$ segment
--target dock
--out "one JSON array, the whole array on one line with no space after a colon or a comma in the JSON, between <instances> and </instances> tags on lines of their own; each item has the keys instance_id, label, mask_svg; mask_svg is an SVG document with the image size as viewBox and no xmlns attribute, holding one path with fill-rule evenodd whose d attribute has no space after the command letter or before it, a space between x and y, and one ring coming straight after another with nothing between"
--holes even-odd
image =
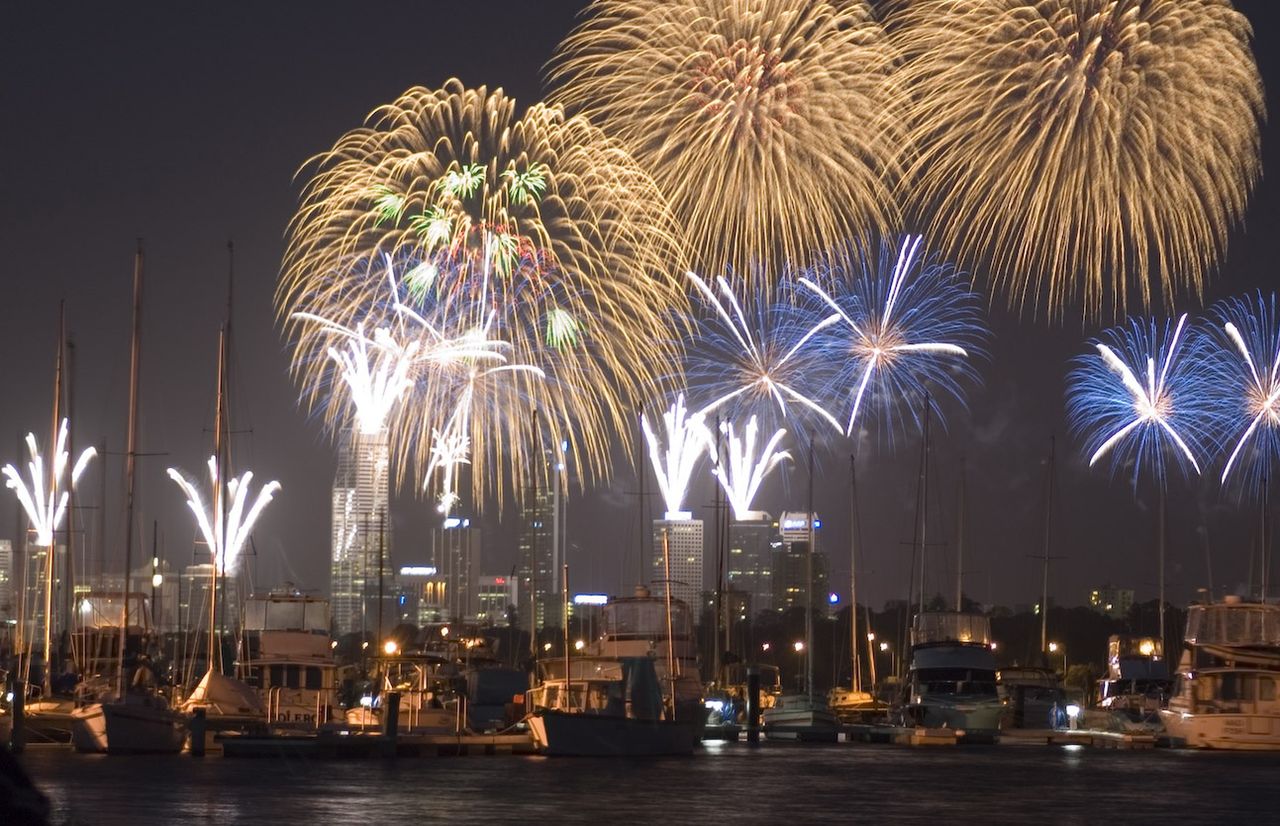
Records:
<instances>
[{"instance_id":1,"label":"dock","mask_svg":"<svg viewBox=\"0 0 1280 826\"><path fill-rule=\"evenodd\" d=\"M409 758L535 754L536 750L533 740L527 733L501 734L406 734L396 735L332 732L310 735L227 736L219 738L223 756L229 758L253 758L299 756L322 759Z\"/></svg>"},{"instance_id":2,"label":"dock","mask_svg":"<svg viewBox=\"0 0 1280 826\"><path fill-rule=\"evenodd\" d=\"M1013 745L1058 746L1076 745L1097 748L1128 750L1143 750L1169 745L1168 739L1149 733L1121 732L1080 729L1009 729L1001 732L1000 743Z\"/></svg>"}]
</instances>

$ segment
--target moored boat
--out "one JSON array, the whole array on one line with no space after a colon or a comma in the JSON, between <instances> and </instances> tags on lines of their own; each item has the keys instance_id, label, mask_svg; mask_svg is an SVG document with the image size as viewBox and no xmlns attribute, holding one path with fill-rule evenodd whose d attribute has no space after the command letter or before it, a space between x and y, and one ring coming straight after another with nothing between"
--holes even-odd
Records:
<instances>
[{"instance_id":1,"label":"moored boat","mask_svg":"<svg viewBox=\"0 0 1280 826\"><path fill-rule=\"evenodd\" d=\"M998 737L1003 707L997 692L996 663L990 644L989 621L984 615L955 612L924 612L916 616L911 635L912 644L910 664L897 715L900 724L926 728L948 728L963 732L961 739L968 742L994 742Z\"/></svg>"},{"instance_id":2,"label":"moored boat","mask_svg":"<svg viewBox=\"0 0 1280 826\"><path fill-rule=\"evenodd\" d=\"M829 705L825 696L802 693L789 694L785 693L775 698L774 706L762 711L762 730L767 738L778 740L795 740L803 742L834 742L838 739L840 721Z\"/></svg>"}]
</instances>

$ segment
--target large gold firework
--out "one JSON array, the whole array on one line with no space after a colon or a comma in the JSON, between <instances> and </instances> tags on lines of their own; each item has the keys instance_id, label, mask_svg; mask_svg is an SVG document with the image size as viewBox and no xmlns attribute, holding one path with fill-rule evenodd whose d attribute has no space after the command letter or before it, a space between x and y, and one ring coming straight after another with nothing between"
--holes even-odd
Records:
<instances>
[{"instance_id":1,"label":"large gold firework","mask_svg":"<svg viewBox=\"0 0 1280 826\"><path fill-rule=\"evenodd\" d=\"M586 479L606 472L611 439L629 436L636 403L662 392L664 381L678 374L682 296L677 226L658 189L623 148L581 117L566 117L557 106L534 105L517 117L515 101L498 90L469 89L452 80L439 90L412 88L310 163L314 170L291 228L276 305L294 349L293 367L307 403L346 411L347 399L333 398L335 362L325 354L346 343L337 331L390 325L400 334L475 345L492 356L423 359L411 371L412 388L388 415L401 474L410 466L420 473L441 469L441 455L470 466L476 496L526 478L538 450L568 442L567 457Z\"/></svg>"},{"instance_id":2,"label":"large gold firework","mask_svg":"<svg viewBox=\"0 0 1280 826\"><path fill-rule=\"evenodd\" d=\"M899 113L901 97L894 75L894 55L865 1L823 2L812 0L600 0L589 7L586 21L563 42L549 74L558 87L551 97L572 112L585 114L612 136L620 138L656 180L686 230L697 269L715 275L727 268L777 279L786 263L800 263L840 242L896 230L896 213L889 189L896 175L894 160L904 138Z\"/></svg>"},{"instance_id":3,"label":"large gold firework","mask_svg":"<svg viewBox=\"0 0 1280 826\"><path fill-rule=\"evenodd\" d=\"M1079 301L1085 316L1115 315L1135 297L1146 308L1156 292L1167 306L1181 290L1200 298L1205 279L1223 254L1230 227L1240 219L1259 172L1259 123L1264 113L1263 90L1249 45L1251 27L1225 0L902 0L887 24L905 59L903 76L912 94L912 158L904 173L904 190L932 228L932 239L976 271L988 270L1013 307L1059 315Z\"/></svg>"}]
</instances>

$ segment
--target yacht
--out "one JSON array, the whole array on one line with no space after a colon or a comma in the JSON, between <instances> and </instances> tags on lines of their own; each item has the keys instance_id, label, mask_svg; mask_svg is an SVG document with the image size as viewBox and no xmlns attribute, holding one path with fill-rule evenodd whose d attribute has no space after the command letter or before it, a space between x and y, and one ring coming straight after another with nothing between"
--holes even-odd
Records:
<instances>
[{"instance_id":1,"label":"yacht","mask_svg":"<svg viewBox=\"0 0 1280 826\"><path fill-rule=\"evenodd\" d=\"M626 658L646 657L653 660L663 696L663 704L673 708L676 720L696 720L699 737L706 722L706 716L697 645L688 608L682 600L670 599L670 646L668 640L667 599L653 595L645 585L636 587L633 597L612 598L602 608L603 632L585 648L584 655L600 658L620 660Z\"/></svg>"},{"instance_id":2,"label":"yacht","mask_svg":"<svg viewBox=\"0 0 1280 826\"><path fill-rule=\"evenodd\" d=\"M256 691L264 706L266 723L273 728L298 729L316 729L330 721L337 706L337 666L330 637L329 601L321 598L289 593L272 593L246 600L244 611L244 647L238 669L238 678Z\"/></svg>"},{"instance_id":3,"label":"yacht","mask_svg":"<svg viewBox=\"0 0 1280 826\"><path fill-rule=\"evenodd\" d=\"M1068 706L1062 682L1057 673L1051 669L1031 666L1010 666L997 672L997 693L1003 705L1001 728L1040 729L1057 727Z\"/></svg>"},{"instance_id":4,"label":"yacht","mask_svg":"<svg viewBox=\"0 0 1280 826\"><path fill-rule=\"evenodd\" d=\"M762 730L766 737L772 740L795 740L805 742L834 742L838 739L840 721L828 703L826 696L807 693L785 693L775 697L773 706L762 711Z\"/></svg>"},{"instance_id":5,"label":"yacht","mask_svg":"<svg viewBox=\"0 0 1280 826\"><path fill-rule=\"evenodd\" d=\"M1151 727L1160 725L1159 713L1168 700L1172 685L1160 638L1123 635L1112 635L1108 641L1108 663L1106 676L1098 682L1099 710L1109 713L1112 718L1128 727L1136 726Z\"/></svg>"},{"instance_id":6,"label":"yacht","mask_svg":"<svg viewBox=\"0 0 1280 826\"><path fill-rule=\"evenodd\" d=\"M1168 706L1159 713L1167 733L1190 747L1239 750L1280 750L1280 699L1276 698L1280 679L1280 605L1244 601L1237 597L1228 597L1221 603L1189 606L1184 644Z\"/></svg>"},{"instance_id":7,"label":"yacht","mask_svg":"<svg viewBox=\"0 0 1280 826\"><path fill-rule=\"evenodd\" d=\"M998 738L1002 706L997 690L996 665L991 643L988 617L983 615L955 612L922 612L915 617L911 634L910 665L899 702L898 717L903 725L931 728L951 728L963 732L962 739L968 742L993 742Z\"/></svg>"},{"instance_id":8,"label":"yacht","mask_svg":"<svg viewBox=\"0 0 1280 826\"><path fill-rule=\"evenodd\" d=\"M390 652L373 660L372 667L378 689L362 696L358 704L346 710L346 723L350 729L380 731L384 717L384 702L392 692L398 694L397 730L401 733L455 734L466 727L451 686L447 667L452 663L448 660L432 654Z\"/></svg>"},{"instance_id":9,"label":"yacht","mask_svg":"<svg viewBox=\"0 0 1280 826\"><path fill-rule=\"evenodd\" d=\"M663 697L653 657L576 657L566 665L563 660L541 663L544 676L539 685L527 693L526 707L532 709L526 720L539 751L550 756L659 756L692 754L699 737L698 715L680 717Z\"/></svg>"}]
</instances>

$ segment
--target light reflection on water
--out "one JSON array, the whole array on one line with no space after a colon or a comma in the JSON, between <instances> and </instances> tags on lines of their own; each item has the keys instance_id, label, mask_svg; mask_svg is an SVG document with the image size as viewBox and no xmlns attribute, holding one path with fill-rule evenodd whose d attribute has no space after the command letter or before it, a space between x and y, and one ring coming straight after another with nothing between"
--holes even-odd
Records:
<instances>
[{"instance_id":1,"label":"light reflection on water","mask_svg":"<svg viewBox=\"0 0 1280 826\"><path fill-rule=\"evenodd\" d=\"M21 761L54 804L55 824L215 823L219 824L399 822L541 822L554 816L557 822L660 820L672 823L861 821L952 822L998 817L1005 823L1037 818L1049 823L1176 818L1180 823L1226 821L1235 816L1274 815L1280 802L1276 779L1280 755L1157 751L1136 752L1015 746L918 749L862 745L768 745L755 749L744 744L714 744L693 758L638 760L548 759L512 756L426 759L327 761L293 758L242 760L220 758L83 756L60 751L32 750Z\"/></svg>"}]
</instances>

